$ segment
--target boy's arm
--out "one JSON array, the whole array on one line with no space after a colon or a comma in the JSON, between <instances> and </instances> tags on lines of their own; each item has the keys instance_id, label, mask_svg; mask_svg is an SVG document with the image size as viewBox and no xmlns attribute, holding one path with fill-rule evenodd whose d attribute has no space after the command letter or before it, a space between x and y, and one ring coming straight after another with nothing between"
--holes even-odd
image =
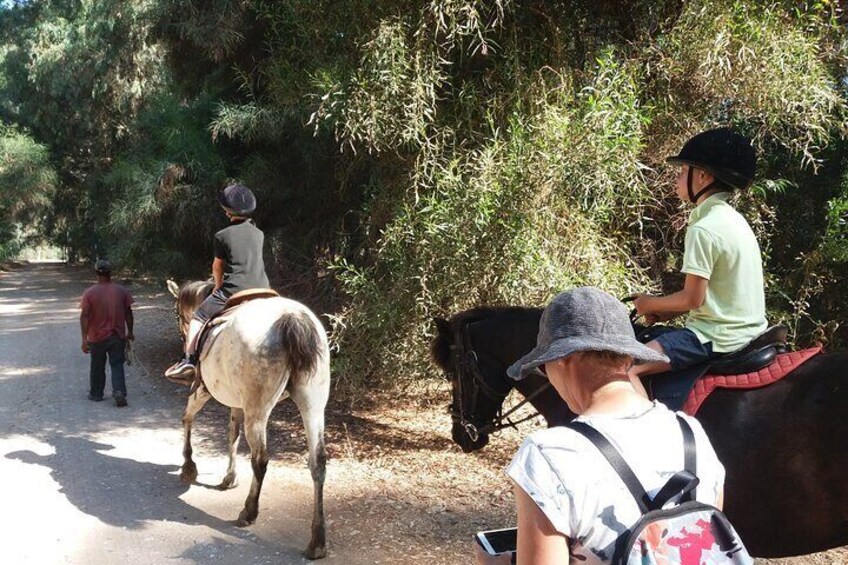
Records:
<instances>
[{"instance_id":1,"label":"boy's arm","mask_svg":"<svg viewBox=\"0 0 848 565\"><path fill-rule=\"evenodd\" d=\"M215 286L215 290L221 288L223 284L223 278L225 267L225 261L219 257L215 257L212 264L212 273Z\"/></svg>"},{"instance_id":2,"label":"boy's arm","mask_svg":"<svg viewBox=\"0 0 848 565\"><path fill-rule=\"evenodd\" d=\"M687 274L684 287L681 291L665 296L658 296L639 295L633 303L639 315L654 315L665 316L671 314L671 317L699 308L704 302L709 280L696 275Z\"/></svg>"}]
</instances>

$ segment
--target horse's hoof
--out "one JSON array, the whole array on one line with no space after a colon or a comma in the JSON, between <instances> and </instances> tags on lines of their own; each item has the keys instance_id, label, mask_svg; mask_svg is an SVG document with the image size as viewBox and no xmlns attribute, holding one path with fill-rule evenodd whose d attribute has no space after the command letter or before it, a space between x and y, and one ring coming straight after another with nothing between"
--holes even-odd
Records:
<instances>
[{"instance_id":1,"label":"horse's hoof","mask_svg":"<svg viewBox=\"0 0 848 565\"><path fill-rule=\"evenodd\" d=\"M324 559L327 555L327 551L325 546L314 547L310 546L305 552L306 558L311 560Z\"/></svg>"},{"instance_id":2,"label":"horse's hoof","mask_svg":"<svg viewBox=\"0 0 848 565\"><path fill-rule=\"evenodd\" d=\"M191 484L195 482L197 478L198 474L196 466L192 466L188 467L183 467L180 475L180 479L183 484Z\"/></svg>"},{"instance_id":3,"label":"horse's hoof","mask_svg":"<svg viewBox=\"0 0 848 565\"><path fill-rule=\"evenodd\" d=\"M238 519L235 524L239 527L246 527L252 525L256 520L256 515L250 517L244 509L240 514Z\"/></svg>"},{"instance_id":4,"label":"horse's hoof","mask_svg":"<svg viewBox=\"0 0 848 565\"><path fill-rule=\"evenodd\" d=\"M228 490L234 488L238 486L238 482L235 477L229 478L231 477L225 477L222 481L217 488L220 490Z\"/></svg>"}]
</instances>

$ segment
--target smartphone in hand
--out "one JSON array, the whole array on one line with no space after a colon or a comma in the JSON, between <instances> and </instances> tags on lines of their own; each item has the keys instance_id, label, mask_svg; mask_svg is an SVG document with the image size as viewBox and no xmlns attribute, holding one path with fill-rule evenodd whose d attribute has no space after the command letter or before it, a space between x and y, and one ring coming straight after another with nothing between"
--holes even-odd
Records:
<instances>
[{"instance_id":1,"label":"smartphone in hand","mask_svg":"<svg viewBox=\"0 0 848 565\"><path fill-rule=\"evenodd\" d=\"M491 555L497 555L513 553L517 550L517 528L508 528L505 529L482 531L475 534L475 538L480 546L484 549L485 552Z\"/></svg>"}]
</instances>

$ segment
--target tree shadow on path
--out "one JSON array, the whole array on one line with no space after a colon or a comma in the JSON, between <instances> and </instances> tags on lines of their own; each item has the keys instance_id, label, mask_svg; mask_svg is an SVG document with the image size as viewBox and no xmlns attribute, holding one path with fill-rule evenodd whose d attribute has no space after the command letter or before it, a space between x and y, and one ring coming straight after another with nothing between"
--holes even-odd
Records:
<instances>
[{"instance_id":1,"label":"tree shadow on path","mask_svg":"<svg viewBox=\"0 0 848 565\"><path fill-rule=\"evenodd\" d=\"M150 521L168 521L191 525L203 525L222 533L244 539L256 539L253 535L227 522L204 512L178 498L191 487L183 484L173 472L180 468L175 465L163 465L112 456L102 452L112 450L113 446L77 437L54 437L46 441L56 449L53 455L39 455L27 449L10 453L5 457L29 464L47 467L69 502L82 512L113 526L130 529L141 529Z\"/></svg>"}]
</instances>

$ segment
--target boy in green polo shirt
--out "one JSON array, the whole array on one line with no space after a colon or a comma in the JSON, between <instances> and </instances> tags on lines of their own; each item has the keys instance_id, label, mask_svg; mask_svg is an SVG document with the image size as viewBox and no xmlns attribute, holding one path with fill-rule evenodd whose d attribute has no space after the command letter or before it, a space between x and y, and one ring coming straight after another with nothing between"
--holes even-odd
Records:
<instances>
[{"instance_id":1,"label":"boy in green polo shirt","mask_svg":"<svg viewBox=\"0 0 848 565\"><path fill-rule=\"evenodd\" d=\"M757 154L748 139L728 129L715 129L698 134L685 144L679 155L669 158L668 162L682 166L677 181L677 195L682 201L694 204L686 234L682 271L686 276L683 289L667 296L639 295L635 301L636 310L650 325L688 312L684 328L653 327L648 346L667 355L671 363L650 363L633 367L631 374L637 376L683 369L706 361L717 354L737 351L767 328L761 253L755 235L746 221L728 202L731 191L747 189L754 180Z\"/></svg>"}]
</instances>

